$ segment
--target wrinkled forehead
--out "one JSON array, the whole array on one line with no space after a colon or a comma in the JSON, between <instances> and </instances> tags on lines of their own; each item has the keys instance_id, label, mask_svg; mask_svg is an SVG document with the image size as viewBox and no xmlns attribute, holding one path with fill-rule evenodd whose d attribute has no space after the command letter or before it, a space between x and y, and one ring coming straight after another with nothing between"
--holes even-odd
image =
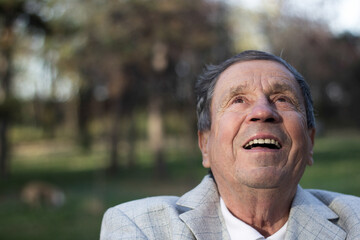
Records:
<instances>
[{"instance_id":1,"label":"wrinkled forehead","mask_svg":"<svg viewBox=\"0 0 360 240\"><path fill-rule=\"evenodd\" d=\"M217 96L222 95L224 91L234 91L234 89L248 91L262 90L267 92L272 91L282 92L283 91L293 91L299 94L299 98L302 98L300 87L292 73L282 64L271 60L252 60L250 61L244 61L233 64L220 74L214 89L214 97Z\"/></svg>"}]
</instances>

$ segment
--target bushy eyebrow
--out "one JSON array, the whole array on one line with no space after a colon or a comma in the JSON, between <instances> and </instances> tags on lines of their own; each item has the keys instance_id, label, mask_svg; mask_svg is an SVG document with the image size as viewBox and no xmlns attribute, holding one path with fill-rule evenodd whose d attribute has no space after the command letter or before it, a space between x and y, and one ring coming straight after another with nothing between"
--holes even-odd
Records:
<instances>
[{"instance_id":1,"label":"bushy eyebrow","mask_svg":"<svg viewBox=\"0 0 360 240\"><path fill-rule=\"evenodd\" d=\"M220 103L218 107L219 109L223 109L227 104L230 100L231 99L238 95L240 95L248 90L248 84L244 84L242 85L234 86L230 88L230 90L224 93L220 98Z\"/></svg>"},{"instance_id":2,"label":"bushy eyebrow","mask_svg":"<svg viewBox=\"0 0 360 240\"><path fill-rule=\"evenodd\" d=\"M239 95L248 91L249 91L249 87L248 84L244 84L236 86L230 88L230 91L223 95L223 99L222 97L224 103L228 101L234 97L235 96Z\"/></svg>"},{"instance_id":3,"label":"bushy eyebrow","mask_svg":"<svg viewBox=\"0 0 360 240\"><path fill-rule=\"evenodd\" d=\"M265 93L268 95L280 93L286 94L290 94L290 95L298 100L300 100L301 96L298 95L296 91L290 84L286 84L274 83L271 87L271 89L267 92Z\"/></svg>"},{"instance_id":4,"label":"bushy eyebrow","mask_svg":"<svg viewBox=\"0 0 360 240\"><path fill-rule=\"evenodd\" d=\"M231 87L230 92L229 90L229 94L225 94L228 96L232 96L240 94L238 93L243 93L249 90L249 88L248 84L242 84L244 85L239 85L235 87Z\"/></svg>"}]
</instances>

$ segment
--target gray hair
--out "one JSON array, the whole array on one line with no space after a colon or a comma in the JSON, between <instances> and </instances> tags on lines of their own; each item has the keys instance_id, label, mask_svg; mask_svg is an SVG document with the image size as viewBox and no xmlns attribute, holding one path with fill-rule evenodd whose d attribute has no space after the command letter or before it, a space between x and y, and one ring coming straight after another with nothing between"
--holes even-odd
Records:
<instances>
[{"instance_id":1,"label":"gray hair","mask_svg":"<svg viewBox=\"0 0 360 240\"><path fill-rule=\"evenodd\" d=\"M291 72L298 83L302 92L305 101L305 105L307 121L307 125L309 129L315 127L315 120L312 99L309 86L302 75L297 70L284 60L281 58L272 54L265 52L253 50L249 50L240 53L226 60L218 65L208 65L198 79L195 86L198 123L198 130L202 132L211 129L211 118L210 107L216 83L221 73L225 71L229 67L234 64L240 62L255 60L266 60L278 62L283 65Z\"/></svg>"}]
</instances>

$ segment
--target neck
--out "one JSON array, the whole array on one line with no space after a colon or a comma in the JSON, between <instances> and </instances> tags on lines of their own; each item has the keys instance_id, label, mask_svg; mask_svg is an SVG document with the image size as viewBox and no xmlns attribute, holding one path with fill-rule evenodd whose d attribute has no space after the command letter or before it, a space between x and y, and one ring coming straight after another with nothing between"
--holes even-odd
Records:
<instances>
[{"instance_id":1,"label":"neck","mask_svg":"<svg viewBox=\"0 0 360 240\"><path fill-rule=\"evenodd\" d=\"M285 224L288 219L292 200L296 192L296 189L291 191L279 188L269 189L256 189L245 187L237 189L224 189L219 187L220 194L230 212L236 217L254 228L265 237L270 236L276 232Z\"/></svg>"}]
</instances>

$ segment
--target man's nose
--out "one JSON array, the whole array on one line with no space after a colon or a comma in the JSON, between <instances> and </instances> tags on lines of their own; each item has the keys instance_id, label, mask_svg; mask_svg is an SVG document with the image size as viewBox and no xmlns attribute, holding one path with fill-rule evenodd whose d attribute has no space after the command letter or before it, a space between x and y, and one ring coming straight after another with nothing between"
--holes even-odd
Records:
<instances>
[{"instance_id":1,"label":"man's nose","mask_svg":"<svg viewBox=\"0 0 360 240\"><path fill-rule=\"evenodd\" d=\"M264 99L257 101L253 106L251 110L251 111L247 117L247 120L251 122L264 122L275 123L279 122L281 117L280 116L275 107L266 99Z\"/></svg>"}]
</instances>

